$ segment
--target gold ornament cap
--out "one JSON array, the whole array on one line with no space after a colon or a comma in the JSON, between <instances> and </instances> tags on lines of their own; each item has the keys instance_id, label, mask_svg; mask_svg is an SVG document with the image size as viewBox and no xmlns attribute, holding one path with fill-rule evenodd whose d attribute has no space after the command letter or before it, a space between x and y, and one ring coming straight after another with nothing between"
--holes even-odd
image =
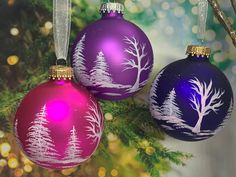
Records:
<instances>
[{"instance_id":1,"label":"gold ornament cap","mask_svg":"<svg viewBox=\"0 0 236 177\"><path fill-rule=\"evenodd\" d=\"M186 54L189 55L191 54L192 56L196 55L197 57L202 56L202 57L207 56L207 58L209 58L211 54L211 48L210 48L206 46L193 45L189 45L187 48L187 50Z\"/></svg>"},{"instance_id":2,"label":"gold ornament cap","mask_svg":"<svg viewBox=\"0 0 236 177\"><path fill-rule=\"evenodd\" d=\"M117 12L123 14L124 14L125 8L123 4L115 2L105 2L107 3L102 3L101 5L100 12L102 13L109 12L107 13L113 12Z\"/></svg>"},{"instance_id":3,"label":"gold ornament cap","mask_svg":"<svg viewBox=\"0 0 236 177\"><path fill-rule=\"evenodd\" d=\"M70 67L59 65L53 65L55 66L51 66L49 70L49 79L56 80L70 80L74 77L73 73L73 69Z\"/></svg>"}]
</instances>

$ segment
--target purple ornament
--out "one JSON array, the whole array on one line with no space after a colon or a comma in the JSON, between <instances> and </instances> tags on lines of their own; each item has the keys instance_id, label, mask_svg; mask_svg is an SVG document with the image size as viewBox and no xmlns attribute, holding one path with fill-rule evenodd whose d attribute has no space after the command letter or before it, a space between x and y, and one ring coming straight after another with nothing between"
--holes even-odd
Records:
<instances>
[{"instance_id":1,"label":"purple ornament","mask_svg":"<svg viewBox=\"0 0 236 177\"><path fill-rule=\"evenodd\" d=\"M174 62L167 66L158 74L150 92L150 111L160 127L169 135L178 139L188 141L198 141L206 139L215 135L225 124L230 117L233 110L233 94L231 86L224 74L217 68L209 62L210 48L199 46L188 46L188 58Z\"/></svg>"},{"instance_id":2,"label":"purple ornament","mask_svg":"<svg viewBox=\"0 0 236 177\"><path fill-rule=\"evenodd\" d=\"M123 18L124 5L117 3L104 3L101 8L102 18L87 27L79 33L73 47L72 54L72 63L74 68L74 72L77 79L83 85L98 98L108 100L119 100L124 99L132 95L144 87L148 80L153 66L153 51L149 40L142 30L131 22L127 21Z\"/></svg>"}]
</instances>

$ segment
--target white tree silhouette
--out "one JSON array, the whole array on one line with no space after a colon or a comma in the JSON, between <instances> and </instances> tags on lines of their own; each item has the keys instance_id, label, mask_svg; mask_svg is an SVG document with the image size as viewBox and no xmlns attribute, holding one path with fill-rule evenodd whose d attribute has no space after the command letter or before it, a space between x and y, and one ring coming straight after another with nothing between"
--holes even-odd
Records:
<instances>
[{"instance_id":1,"label":"white tree silhouette","mask_svg":"<svg viewBox=\"0 0 236 177\"><path fill-rule=\"evenodd\" d=\"M106 62L104 55L102 51L100 51L97 56L96 63L95 61L95 66L93 68L90 73L91 77L91 81L92 81L94 85L98 85L107 86L112 85L112 78L110 73L109 72L109 68Z\"/></svg>"},{"instance_id":2,"label":"white tree silhouette","mask_svg":"<svg viewBox=\"0 0 236 177\"><path fill-rule=\"evenodd\" d=\"M70 135L67 146L65 153L66 156L65 157L63 160L63 163L79 163L85 160L82 158L81 157L81 151L79 143L80 143L78 137L77 132L74 126L73 127L71 131L70 130Z\"/></svg>"},{"instance_id":3,"label":"white tree silhouette","mask_svg":"<svg viewBox=\"0 0 236 177\"><path fill-rule=\"evenodd\" d=\"M36 118L31 123L31 125L28 130L27 138L26 142L29 142L26 146L26 152L28 152L32 160L35 161L42 163L40 164L51 162L55 162L57 161L57 157L60 156L54 148L55 148L55 146L52 139L50 135L50 130L46 127L48 123L47 119L46 118L47 114L46 109L46 105L44 105L40 111L40 112L36 114Z\"/></svg>"},{"instance_id":4,"label":"white tree silhouette","mask_svg":"<svg viewBox=\"0 0 236 177\"><path fill-rule=\"evenodd\" d=\"M87 69L85 65L85 60L83 52L85 48L84 43L86 38L86 34L84 34L76 46L75 51L73 56L74 60L73 61L74 71L79 78L79 79L85 86L89 86L90 84L89 80L89 76L87 72Z\"/></svg>"},{"instance_id":5,"label":"white tree silhouette","mask_svg":"<svg viewBox=\"0 0 236 177\"><path fill-rule=\"evenodd\" d=\"M175 89L172 89L172 90L168 95L163 104L161 107L161 111L163 116L170 116L175 117L179 119L181 118L182 114L179 108L178 107L178 106L175 99L176 99L176 94Z\"/></svg>"},{"instance_id":6,"label":"white tree silhouette","mask_svg":"<svg viewBox=\"0 0 236 177\"><path fill-rule=\"evenodd\" d=\"M138 91L140 86L142 86L146 84L147 80L146 80L141 83L140 84L141 73L146 70L148 70L151 68L149 58L144 65L143 67L142 65L142 61L147 55L147 53L145 53L146 44L145 43L141 44L137 41L135 37L132 37L131 39L127 37L126 36L124 40L128 45L129 43L129 48L125 49L125 52L136 58L134 59L126 59L126 61L122 64L125 65L125 69L123 71L135 69L139 70L138 71L137 77L136 81L132 87L133 88L127 89L130 91L128 92L133 92Z\"/></svg>"},{"instance_id":7,"label":"white tree silhouette","mask_svg":"<svg viewBox=\"0 0 236 177\"><path fill-rule=\"evenodd\" d=\"M86 128L88 133L87 137L92 140L92 142L93 144L99 142L100 139L102 135L103 127L103 121L101 112L98 110L100 110L99 105L92 101L92 105L89 106L89 111L87 113L86 118L89 124Z\"/></svg>"},{"instance_id":8,"label":"white tree silhouette","mask_svg":"<svg viewBox=\"0 0 236 177\"><path fill-rule=\"evenodd\" d=\"M164 68L162 71L160 71L156 78L150 91L150 101L151 107L150 107L152 114L153 117L156 117L161 115L161 109L157 102L158 96L156 93L157 93L157 90L159 85L159 81L163 74L165 70Z\"/></svg>"},{"instance_id":9,"label":"white tree silhouette","mask_svg":"<svg viewBox=\"0 0 236 177\"><path fill-rule=\"evenodd\" d=\"M193 93L190 99L191 103L191 107L198 113L198 120L195 126L192 130L192 132L196 133L200 133L201 131L201 126L204 116L206 116L212 112L212 111L216 113L216 115L218 110L219 112L219 109L223 104L221 97L225 92L219 89L220 90L213 90L212 85L212 79L209 84L208 86L207 83L203 82L201 82L195 77L195 78L190 80L189 82L190 82L192 86L192 90L196 91Z\"/></svg>"},{"instance_id":10,"label":"white tree silhouette","mask_svg":"<svg viewBox=\"0 0 236 177\"><path fill-rule=\"evenodd\" d=\"M188 129L193 128L186 124L186 120L185 122L182 118L181 119L182 113L178 107L178 106L176 102L176 94L175 89L172 89L166 98L162 106L160 107L159 108L158 113L157 113L155 118L156 118L159 120L166 121L164 122L172 124L172 127L174 127L177 129L185 128ZM168 130L171 130L170 127L166 125L166 127L164 126L162 126L163 128L168 128Z\"/></svg>"}]
</instances>

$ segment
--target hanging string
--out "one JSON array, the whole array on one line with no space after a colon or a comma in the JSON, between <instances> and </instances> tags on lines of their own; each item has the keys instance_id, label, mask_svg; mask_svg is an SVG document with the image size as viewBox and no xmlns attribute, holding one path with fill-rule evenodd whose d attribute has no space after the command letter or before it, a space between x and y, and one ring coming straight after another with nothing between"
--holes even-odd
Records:
<instances>
[{"instance_id":1,"label":"hanging string","mask_svg":"<svg viewBox=\"0 0 236 177\"><path fill-rule=\"evenodd\" d=\"M198 32L197 36L199 40L203 43L204 43L205 39L206 30L206 26L208 13L208 1L206 0L199 0L198 5Z\"/></svg>"},{"instance_id":2,"label":"hanging string","mask_svg":"<svg viewBox=\"0 0 236 177\"><path fill-rule=\"evenodd\" d=\"M69 44L70 33L71 23L71 0L53 0L53 30L54 38L55 52L57 59L57 61L62 59L66 61L67 61L68 50Z\"/></svg>"}]
</instances>

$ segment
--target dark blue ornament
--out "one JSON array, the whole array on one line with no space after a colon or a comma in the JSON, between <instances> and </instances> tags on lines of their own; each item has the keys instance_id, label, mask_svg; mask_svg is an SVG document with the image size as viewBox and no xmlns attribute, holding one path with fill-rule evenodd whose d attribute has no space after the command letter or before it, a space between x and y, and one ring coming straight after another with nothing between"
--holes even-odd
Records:
<instances>
[{"instance_id":1,"label":"dark blue ornament","mask_svg":"<svg viewBox=\"0 0 236 177\"><path fill-rule=\"evenodd\" d=\"M150 108L152 115L160 126L166 133L175 138L186 141L198 141L206 139L213 136L223 127L225 123L230 117L233 110L233 92L230 83L226 77L218 68L211 64L209 60L210 48L199 46L189 46L187 54L189 54L187 58L170 64L161 71L157 76L153 84L150 94Z\"/></svg>"}]
</instances>

